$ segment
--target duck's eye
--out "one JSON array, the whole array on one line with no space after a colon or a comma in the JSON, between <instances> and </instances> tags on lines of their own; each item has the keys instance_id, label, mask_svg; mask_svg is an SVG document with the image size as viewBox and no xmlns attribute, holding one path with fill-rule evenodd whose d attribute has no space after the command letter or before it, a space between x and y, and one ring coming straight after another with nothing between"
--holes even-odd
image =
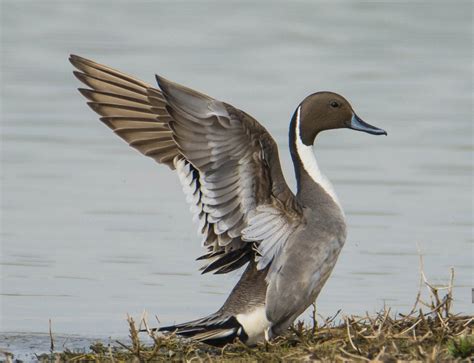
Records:
<instances>
[{"instance_id":1,"label":"duck's eye","mask_svg":"<svg viewBox=\"0 0 474 363\"><path fill-rule=\"evenodd\" d=\"M330 104L331 107L333 108L337 108L341 105L336 101L332 101Z\"/></svg>"}]
</instances>

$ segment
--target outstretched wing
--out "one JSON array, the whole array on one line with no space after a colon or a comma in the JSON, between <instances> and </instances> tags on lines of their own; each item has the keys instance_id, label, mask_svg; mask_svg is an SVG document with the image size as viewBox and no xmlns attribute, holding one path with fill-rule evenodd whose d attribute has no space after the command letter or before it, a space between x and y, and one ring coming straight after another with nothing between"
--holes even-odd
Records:
<instances>
[{"instance_id":1,"label":"outstretched wing","mask_svg":"<svg viewBox=\"0 0 474 363\"><path fill-rule=\"evenodd\" d=\"M159 90L131 77L91 61L71 55L71 63L82 72L74 72L78 78L92 89L80 90L90 101L91 108L102 116L101 120L132 146L145 155L176 169L195 218L199 221L199 229L203 236L203 243L208 249L208 253L200 258L208 261L203 272L225 273L240 267L252 258L259 259L259 268L265 268L301 220L301 212L293 194L286 184L281 169L276 143L266 130L252 117L232 106L157 76ZM261 214L269 212L272 208L276 211L270 224L261 225ZM247 228L247 236L243 235L243 229ZM274 229L266 230L272 224Z\"/></svg>"}]
</instances>

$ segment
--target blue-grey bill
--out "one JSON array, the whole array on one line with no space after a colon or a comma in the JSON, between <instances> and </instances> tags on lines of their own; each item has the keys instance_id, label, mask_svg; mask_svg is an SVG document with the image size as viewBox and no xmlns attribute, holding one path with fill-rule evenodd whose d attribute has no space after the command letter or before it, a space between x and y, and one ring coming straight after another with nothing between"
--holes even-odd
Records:
<instances>
[{"instance_id":1,"label":"blue-grey bill","mask_svg":"<svg viewBox=\"0 0 474 363\"><path fill-rule=\"evenodd\" d=\"M384 130L373 126L365 122L361 119L354 113L352 117L351 122L349 127L354 130L361 131L376 135L387 135L387 132Z\"/></svg>"}]
</instances>

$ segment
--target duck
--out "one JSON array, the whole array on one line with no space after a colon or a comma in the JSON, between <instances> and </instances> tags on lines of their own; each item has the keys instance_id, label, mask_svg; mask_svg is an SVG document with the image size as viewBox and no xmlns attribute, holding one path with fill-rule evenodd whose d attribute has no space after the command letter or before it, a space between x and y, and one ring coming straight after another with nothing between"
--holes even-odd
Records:
<instances>
[{"instance_id":1,"label":"duck","mask_svg":"<svg viewBox=\"0 0 474 363\"><path fill-rule=\"evenodd\" d=\"M347 236L346 218L340 202L331 183L320 170L313 151L315 140L324 130L349 129L376 135L387 135L386 131L364 122L344 97L336 93L326 91L310 94L296 107L289 125L289 147L296 177L296 193L292 192L283 175L277 144L268 131L251 115L231 105L156 75L157 88L117 70L76 55L71 55L69 60L76 69L73 74L88 88L78 88L91 109L101 116L100 120L135 150L176 171L206 251L198 260L202 261L201 273L225 274L245 267L241 277L220 309L206 317L188 322L157 328L164 333L170 332L214 346L223 346L238 340L251 347L286 333L291 325L316 299L331 274Z\"/></svg>"}]
</instances>

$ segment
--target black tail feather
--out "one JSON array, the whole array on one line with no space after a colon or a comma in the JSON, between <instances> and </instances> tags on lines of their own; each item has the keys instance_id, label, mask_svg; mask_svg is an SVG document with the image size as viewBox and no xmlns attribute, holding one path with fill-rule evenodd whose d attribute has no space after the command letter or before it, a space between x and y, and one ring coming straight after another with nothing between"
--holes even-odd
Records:
<instances>
[{"instance_id":1,"label":"black tail feather","mask_svg":"<svg viewBox=\"0 0 474 363\"><path fill-rule=\"evenodd\" d=\"M249 339L242 326L234 316L229 316L225 317L215 314L208 317L201 319L181 324L162 327L156 330L160 332L173 332L181 336L199 341L211 345L221 347L229 343L234 342L237 338L244 342Z\"/></svg>"},{"instance_id":2,"label":"black tail feather","mask_svg":"<svg viewBox=\"0 0 474 363\"><path fill-rule=\"evenodd\" d=\"M226 273L230 271L234 270L242 266L249 261L252 253L251 249L240 249L238 250L230 251L215 261L206 266L203 270L202 274L209 272L214 271L215 274Z\"/></svg>"}]
</instances>

